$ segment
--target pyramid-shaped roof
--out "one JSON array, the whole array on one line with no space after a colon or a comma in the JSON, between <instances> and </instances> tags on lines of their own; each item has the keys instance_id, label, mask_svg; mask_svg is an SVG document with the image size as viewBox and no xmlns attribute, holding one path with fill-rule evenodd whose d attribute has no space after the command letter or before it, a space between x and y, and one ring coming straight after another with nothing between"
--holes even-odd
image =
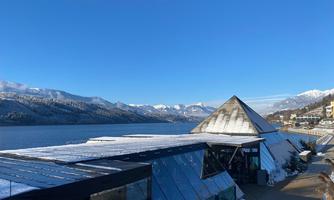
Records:
<instances>
[{"instance_id":1,"label":"pyramid-shaped roof","mask_svg":"<svg viewBox=\"0 0 334 200\"><path fill-rule=\"evenodd\" d=\"M215 133L219 134L242 135L257 135L263 133L267 133L276 131L276 129L262 117L237 97L233 96L213 113L190 132L195 133Z\"/></svg>"}]
</instances>

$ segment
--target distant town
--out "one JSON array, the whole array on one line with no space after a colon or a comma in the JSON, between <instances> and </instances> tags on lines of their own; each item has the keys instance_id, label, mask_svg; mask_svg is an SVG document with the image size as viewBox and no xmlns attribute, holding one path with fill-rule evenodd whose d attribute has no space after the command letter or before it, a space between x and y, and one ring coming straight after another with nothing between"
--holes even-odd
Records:
<instances>
[{"instance_id":1,"label":"distant town","mask_svg":"<svg viewBox=\"0 0 334 200\"><path fill-rule=\"evenodd\" d=\"M284 129L291 131L305 132L306 131L312 134L333 133L334 127L334 98L333 94L323 98L321 101L311 104L299 109L287 110L276 112L267 116L267 118L270 122L275 123L281 124Z\"/></svg>"}]
</instances>

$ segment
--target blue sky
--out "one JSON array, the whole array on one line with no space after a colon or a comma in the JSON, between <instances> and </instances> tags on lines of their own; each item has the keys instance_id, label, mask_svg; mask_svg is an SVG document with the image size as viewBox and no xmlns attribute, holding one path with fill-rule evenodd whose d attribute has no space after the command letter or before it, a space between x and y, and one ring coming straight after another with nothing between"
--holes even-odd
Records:
<instances>
[{"instance_id":1,"label":"blue sky","mask_svg":"<svg viewBox=\"0 0 334 200\"><path fill-rule=\"evenodd\" d=\"M161 103L172 104L176 103L213 102L224 100L235 94L246 99L280 98L314 88L321 89L334 88L334 0L273 0L253 1L225 0L210 1L182 0L105 0L59 0L55 1L33 0L1 0L0 5L0 79L28 84L33 87L54 88L86 96L100 96L112 101L120 101L128 103L145 103L150 104Z\"/></svg>"}]
</instances>

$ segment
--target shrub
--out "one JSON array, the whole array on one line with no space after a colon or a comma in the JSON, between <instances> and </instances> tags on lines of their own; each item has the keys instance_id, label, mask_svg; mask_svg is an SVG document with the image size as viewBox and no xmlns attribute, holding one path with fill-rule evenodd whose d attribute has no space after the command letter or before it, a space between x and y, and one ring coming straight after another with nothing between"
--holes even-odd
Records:
<instances>
[{"instance_id":1,"label":"shrub","mask_svg":"<svg viewBox=\"0 0 334 200\"><path fill-rule=\"evenodd\" d=\"M305 171L307 167L307 165L303 162L301 161L297 152L291 152L290 160L286 162L284 166L283 167L288 173L299 172L299 173Z\"/></svg>"}]
</instances>

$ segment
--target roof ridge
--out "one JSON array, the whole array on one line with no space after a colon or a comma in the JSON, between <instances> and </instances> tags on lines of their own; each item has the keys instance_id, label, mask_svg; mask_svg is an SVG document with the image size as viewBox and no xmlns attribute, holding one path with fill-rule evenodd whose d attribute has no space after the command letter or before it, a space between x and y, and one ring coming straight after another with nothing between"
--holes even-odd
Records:
<instances>
[{"instance_id":1,"label":"roof ridge","mask_svg":"<svg viewBox=\"0 0 334 200\"><path fill-rule=\"evenodd\" d=\"M236 98L239 102L245 111L247 116L250 120L255 128L257 129L257 128L261 128L254 120L249 117L249 114L247 114L247 109L249 110L257 117L261 120L262 120L273 129L276 130L270 123L259 114L255 111L252 108L242 101L237 97ZM258 133L263 133L263 132L261 129L260 131L258 130ZM271 130L270 132L272 132Z\"/></svg>"},{"instance_id":2,"label":"roof ridge","mask_svg":"<svg viewBox=\"0 0 334 200\"><path fill-rule=\"evenodd\" d=\"M236 99L238 104L239 104L242 109L244 112L246 117L251 124L253 129L254 129L255 132L259 134L260 133L258 129L256 127L253 121L247 113L245 109L244 105L247 106L246 109L248 106L236 96L234 95L232 98Z\"/></svg>"}]
</instances>

